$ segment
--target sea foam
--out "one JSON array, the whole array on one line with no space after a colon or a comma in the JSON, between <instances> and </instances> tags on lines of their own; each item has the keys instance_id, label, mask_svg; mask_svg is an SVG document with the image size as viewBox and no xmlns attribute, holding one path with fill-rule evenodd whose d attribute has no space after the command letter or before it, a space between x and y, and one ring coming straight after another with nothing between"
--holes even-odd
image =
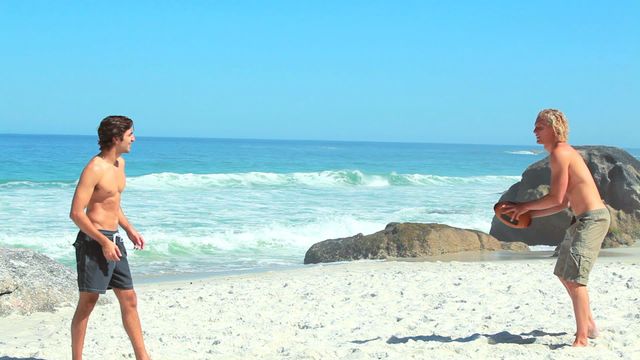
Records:
<instances>
[{"instance_id":1,"label":"sea foam","mask_svg":"<svg viewBox=\"0 0 640 360\"><path fill-rule=\"evenodd\" d=\"M398 174L394 172L386 174L366 174L359 170L339 170L335 171L280 173L254 172L244 173L198 174L157 173L128 178L128 185L139 188L203 188L244 187L295 187L299 186L312 187L351 187L355 186L370 187L448 185L471 184L486 185L517 181L521 180L519 176L481 176L459 177L443 176L423 174Z\"/></svg>"}]
</instances>

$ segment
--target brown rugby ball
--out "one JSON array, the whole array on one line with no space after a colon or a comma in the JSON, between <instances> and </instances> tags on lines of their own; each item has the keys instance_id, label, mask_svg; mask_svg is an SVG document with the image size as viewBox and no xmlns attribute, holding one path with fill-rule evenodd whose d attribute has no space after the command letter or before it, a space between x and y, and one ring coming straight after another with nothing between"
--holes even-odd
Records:
<instances>
[{"instance_id":1,"label":"brown rugby ball","mask_svg":"<svg viewBox=\"0 0 640 360\"><path fill-rule=\"evenodd\" d=\"M503 202L499 202L494 205L494 209L495 215L501 222L510 227L519 229L526 228L531 224L531 216L529 212L520 215L519 219L512 221L510 215L503 213L503 206L509 204L515 204L514 202L504 201Z\"/></svg>"}]
</instances>

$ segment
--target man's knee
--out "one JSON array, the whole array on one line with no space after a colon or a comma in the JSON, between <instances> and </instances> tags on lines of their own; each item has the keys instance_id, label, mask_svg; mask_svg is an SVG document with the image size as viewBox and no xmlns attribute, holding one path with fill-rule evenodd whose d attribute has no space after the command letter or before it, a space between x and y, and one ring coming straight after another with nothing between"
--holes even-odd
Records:
<instances>
[{"instance_id":1,"label":"man's knee","mask_svg":"<svg viewBox=\"0 0 640 360\"><path fill-rule=\"evenodd\" d=\"M77 308L81 311L87 312L91 312L95 306L99 298L99 294L97 293L84 292L80 292Z\"/></svg>"},{"instance_id":2,"label":"man's knee","mask_svg":"<svg viewBox=\"0 0 640 360\"><path fill-rule=\"evenodd\" d=\"M113 289L120 304L124 308L137 308L137 296L135 290L131 289L125 290L119 290Z\"/></svg>"},{"instance_id":3,"label":"man's knee","mask_svg":"<svg viewBox=\"0 0 640 360\"><path fill-rule=\"evenodd\" d=\"M581 291L583 291L585 288L586 290L586 285L585 285L575 282L564 280L563 282L569 292L574 293Z\"/></svg>"}]
</instances>

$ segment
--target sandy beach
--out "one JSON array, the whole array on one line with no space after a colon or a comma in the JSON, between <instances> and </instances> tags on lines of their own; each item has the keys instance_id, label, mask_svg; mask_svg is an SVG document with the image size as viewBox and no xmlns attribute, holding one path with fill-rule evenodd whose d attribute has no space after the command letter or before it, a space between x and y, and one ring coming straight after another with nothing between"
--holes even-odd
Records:
<instances>
[{"instance_id":1,"label":"sandy beach","mask_svg":"<svg viewBox=\"0 0 640 360\"><path fill-rule=\"evenodd\" d=\"M569 297L551 273L555 259L544 257L510 260L403 262L399 261L359 262L311 266L300 269L200 279L147 283L138 286L139 306L147 346L154 359L459 359L614 359L636 359L640 357L640 260L638 248L603 250L590 279L592 308L602 336L590 342L591 347L580 349L571 348L575 326ZM0 359L70 359L69 325L74 309L70 305L52 313L38 313L27 316L14 315L0 319ZM133 358L129 342L120 322L119 311L115 302L96 308L90 320L85 352L86 359L112 359Z\"/></svg>"}]
</instances>

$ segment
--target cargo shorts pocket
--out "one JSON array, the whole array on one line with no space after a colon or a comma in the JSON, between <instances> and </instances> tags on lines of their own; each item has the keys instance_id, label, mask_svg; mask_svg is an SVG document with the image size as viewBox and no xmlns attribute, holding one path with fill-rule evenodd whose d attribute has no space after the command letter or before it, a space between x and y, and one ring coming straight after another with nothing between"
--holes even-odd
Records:
<instances>
[{"instance_id":1,"label":"cargo shorts pocket","mask_svg":"<svg viewBox=\"0 0 640 360\"><path fill-rule=\"evenodd\" d=\"M589 269L591 264L591 260L589 257L572 251L570 255L577 269L581 272L585 269Z\"/></svg>"},{"instance_id":2,"label":"cargo shorts pocket","mask_svg":"<svg viewBox=\"0 0 640 360\"><path fill-rule=\"evenodd\" d=\"M576 273L577 274L573 274L578 282L584 284L588 281L589 275L593 266L593 261L592 257L581 254L571 251L570 256L575 265Z\"/></svg>"}]
</instances>

